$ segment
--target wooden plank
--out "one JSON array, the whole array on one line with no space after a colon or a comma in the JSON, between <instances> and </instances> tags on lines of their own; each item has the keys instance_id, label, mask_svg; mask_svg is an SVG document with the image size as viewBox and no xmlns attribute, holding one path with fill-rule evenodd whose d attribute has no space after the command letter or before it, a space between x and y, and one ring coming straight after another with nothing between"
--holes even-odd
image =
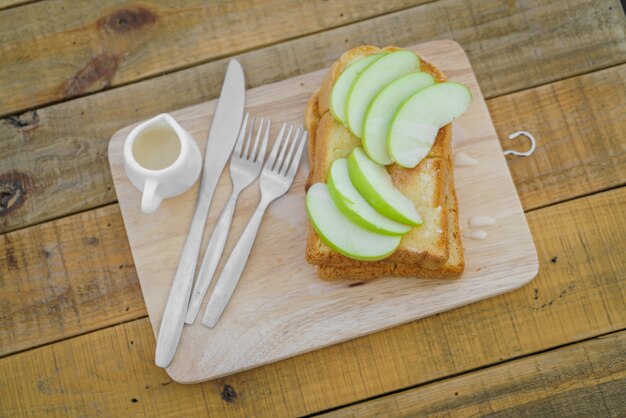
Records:
<instances>
[{"instance_id":1,"label":"wooden plank","mask_svg":"<svg viewBox=\"0 0 626 418\"><path fill-rule=\"evenodd\" d=\"M434 286L432 280L407 280L402 278L375 281L356 287L340 282L330 283L319 280L315 267L302 262L307 240L308 222L304 203L307 172L300 169L289 192L269 208L236 292L215 328L209 330L198 321L183 333L177 353L167 373L180 384L209 380L334 344L424 317L519 288L534 278L538 270L538 261L531 234L504 156L468 59L459 45L451 41L433 41L408 48L419 51L433 61L441 63L441 69L469 88L474 99L466 113L455 121L455 129L464 133L456 138L456 147L472 155L478 155L485 163L455 170L455 183L460 213L457 222L461 224L461 234L468 234L467 222L472 213L488 214L498 220L498 227L490 229L488 240L464 240L465 271L460 280L449 280ZM197 193L188 193L164 203L154 215L147 216L140 210L141 196L130 182L124 170L123 151L126 136L130 126L114 134L109 147L109 161L132 253L153 329L158 329L196 203ZM310 97L321 83L325 74L323 70L248 91L246 104L253 113L260 108L266 118L297 124ZM172 113L184 129L199 140L200 150L205 147L208 130L201 115L206 115L206 105L201 104ZM257 188L247 189L233 217L231 236L237 237L254 212L259 196ZM215 223L231 192L229 175L225 172L215 191L208 224ZM426 217L424 228L435 227ZM233 239L225 251L230 254Z\"/></svg>"},{"instance_id":2,"label":"wooden plank","mask_svg":"<svg viewBox=\"0 0 626 418\"><path fill-rule=\"evenodd\" d=\"M508 125L507 116L514 118L516 114L530 115L534 108L551 109L551 102L572 104L586 97L587 108L594 109L603 106L611 110L613 101L618 108L608 114L616 112L625 99L618 94L626 88L623 77L625 65L536 88L526 93L515 94L517 100L508 100L506 96L488 101L494 116L494 121L501 138L513 130L525 125ZM82 214L30 228L28 232L7 235L14 246L24 248L23 260L39 259L41 244L58 247L67 241L76 247L80 244L73 232L65 227L60 229L68 232L57 237L49 232L58 228L56 223L79 224L88 233L100 239L101 245L92 248L88 258L91 263L102 266L102 272L115 269L115 261L107 264L107 251L120 251L112 260L120 259L119 265L132 265L132 259L126 245L121 246L118 242L126 243L127 239L122 221L117 208L95 210L95 219L106 219L112 226L111 239L99 235L98 224L92 222ZM579 135L573 126L566 125L562 130L571 134L560 141L552 141L547 144L552 147L550 156L544 158L550 166L545 167L542 176L551 179L551 173L561 173L573 161L555 157L554 153L567 153L577 149L580 155L587 155L587 165L603 167L589 184L584 183L587 179L563 178L564 186L556 182L545 182L543 195L547 198L541 204L553 203L549 198L559 194L551 191L569 189L576 193L581 192L590 193L614 184L615 173L623 169L623 164L604 164L600 159L605 157L604 145L613 140L602 134ZM62 330L54 318L50 323L39 317L40 328L33 332L28 338L20 333L21 322L8 323L8 314L0 329L7 329L7 337L15 334L15 338L0 339L0 355L60 339L98 328L104 319L95 317L88 321L81 312L91 306L74 302L62 306L62 310L77 307L80 326L76 328L64 323ZM513 159L509 162L514 179L521 181L535 165L528 166L525 161L532 162L542 151L543 144L555 135L547 121L570 120L561 116L563 112L557 109L551 114L535 114L537 118L545 118L546 122L532 129L539 137L540 145L535 156L527 159ZM140 291L136 288L127 300L116 295L103 293L97 300L103 303L119 303L114 307L94 306L94 310L109 311L121 311L130 305L131 316L125 316L119 320L126 320L146 315ZM577 114L604 127L600 132L623 132L626 121L622 118L604 119L600 112L590 113L580 109ZM7 304L12 307L10 312L28 312L34 310L28 300L20 299L16 302L13 298L3 299L0 291L0 306ZM28 276L38 277L42 280L53 280L45 265L29 265ZM60 286L69 287L78 282L71 282L73 277L83 277L73 264L66 264L64 274L68 281ZM530 198L533 191L518 184L521 200L526 205L536 206L538 200ZM32 298L43 300L45 306L53 305L54 300L41 289ZM8 269L9 263L0 263L0 276L22 278ZM547 90L559 94L533 94L533 90ZM100 291L107 292L112 288L99 286ZM20 284L9 283L8 287L16 289ZM587 92L601 91L603 95L592 95ZM7 252L2 250L0 241L0 255ZM543 135L544 130L550 130L548 135ZM498 100L498 106L490 105ZM67 157L68 165L73 160ZM581 90L575 86L584 86ZM106 279L97 275L100 280ZM526 122L534 119L529 117Z\"/></svg>"},{"instance_id":3,"label":"wooden plank","mask_svg":"<svg viewBox=\"0 0 626 418\"><path fill-rule=\"evenodd\" d=\"M53 0L0 12L0 34L3 44L0 50L0 79L4 80L0 96L0 116L119 85L237 53L409 7L430 0L406 0L374 1L345 0L341 2L276 0L213 2L198 0L158 1L137 5L124 0L94 2L87 0Z\"/></svg>"},{"instance_id":4,"label":"wooden plank","mask_svg":"<svg viewBox=\"0 0 626 418\"><path fill-rule=\"evenodd\" d=\"M25 114L19 123L15 121L0 123L0 182L0 190L11 193L15 198L0 208L0 231L8 231L37 222L114 201L115 197L106 159L106 139L118 126L114 118L130 123L143 116L166 109L154 109L159 100L145 101L139 99L145 93L143 83ZM533 159L510 158L510 166L527 209L618 184L624 181L624 150L618 145L626 127L622 110L626 104L626 98L621 92L626 89L626 66L622 65L507 96L500 97L487 101L500 139L519 128L528 129L539 137L539 147ZM181 99L191 98L187 106L199 100L198 89L188 90L184 81L179 80L170 85L186 93L180 95ZM127 114L122 113L126 108L122 101L138 106ZM210 88L218 90L220 81L214 79ZM146 83L158 90L159 86L151 81ZM510 147L509 140L503 140L503 146ZM253 63L262 60L250 57ZM569 144L574 137L576 145ZM564 115L575 114L573 119ZM122 98L116 95L125 92ZM539 106L542 112L534 111Z\"/></svg>"},{"instance_id":5,"label":"wooden plank","mask_svg":"<svg viewBox=\"0 0 626 418\"><path fill-rule=\"evenodd\" d=\"M526 88L624 60L626 49L626 27L615 12L604 7L591 6L592 0L539 2L527 10L516 3L503 5L501 1L491 0L471 4L460 0L448 0L388 15L244 54L239 57L245 67L249 86L253 87L328 66L346 49L364 43L409 45L435 38L455 38L467 50L486 98ZM219 92L226 62L221 60L153 79L5 119L0 120L0 187L20 196L7 201L12 210L0 209L0 233L113 202L115 197L106 159L106 149L109 138L118 129L142 118L198 103L213 97ZM529 78L528 68L519 62L526 62L538 73ZM410 27L412 31L398 31L397 27ZM617 0L605 3L620 7ZM558 44L552 41L556 36L561 40Z\"/></svg>"},{"instance_id":6,"label":"wooden plank","mask_svg":"<svg viewBox=\"0 0 626 418\"><path fill-rule=\"evenodd\" d=\"M4 87L0 97L0 115L12 113L187 67L214 59L399 10L381 18L376 22L360 22L334 40L339 47L356 32L363 42L375 42L390 36L393 42L412 44L443 36L456 38L473 53L479 50L481 56L474 64L499 77L486 77L499 89L519 88L518 84L526 85L529 78L537 83L553 79L553 72L571 75L624 62L624 19L618 0L605 1L600 8L594 0L513 3L493 0L470 4L461 0L448 0L407 10L401 10L430 0L393 0L384 2L347 0L341 2L268 0L251 3L241 0L220 4L209 4L196 0L153 2L149 5L134 6L123 0L111 0L95 4L86 0L69 3L64 0L53 0L0 12L0 35L5 41L0 52L0 61L7 63L0 72ZM307 54L325 52L305 49L301 53ZM552 41L556 36L561 40L558 44ZM398 32L398 27L411 28Z\"/></svg>"},{"instance_id":7,"label":"wooden plank","mask_svg":"<svg viewBox=\"0 0 626 418\"><path fill-rule=\"evenodd\" d=\"M527 354L621 329L626 326L626 313L623 308L626 292L623 283L626 259L622 246L626 225L621 209L626 203L626 188L621 188L530 212L528 216L542 264L539 276L528 286L507 294L368 336L225 378L189 387L171 383L164 371L153 366L154 338L147 318L127 323L0 359L0 374L9 378L1 381L0 410L35 415L51 414L80 415L119 415L128 413L193 415L209 412L219 415L271 416L300 415L331 408Z\"/></svg>"},{"instance_id":8,"label":"wooden plank","mask_svg":"<svg viewBox=\"0 0 626 418\"><path fill-rule=\"evenodd\" d=\"M359 417L368 416L385 417L408 416L479 416L486 415L502 417L579 416L583 417L600 416L626 416L626 330L618 333L594 339L490 368L341 409L321 415L325 417Z\"/></svg>"},{"instance_id":9,"label":"wooden plank","mask_svg":"<svg viewBox=\"0 0 626 418\"><path fill-rule=\"evenodd\" d=\"M499 135L503 148L528 149L528 143L522 138L512 141L507 139L508 135L519 130L526 130L536 135L538 146L532 158L508 157L510 168L525 209L528 210L592 192L626 184L626 148L624 142L626 129L626 64L615 67L490 100L488 106Z\"/></svg>"},{"instance_id":10,"label":"wooden plank","mask_svg":"<svg viewBox=\"0 0 626 418\"><path fill-rule=\"evenodd\" d=\"M0 356L146 315L132 258L117 204L106 207L0 236L0 247Z\"/></svg>"}]
</instances>

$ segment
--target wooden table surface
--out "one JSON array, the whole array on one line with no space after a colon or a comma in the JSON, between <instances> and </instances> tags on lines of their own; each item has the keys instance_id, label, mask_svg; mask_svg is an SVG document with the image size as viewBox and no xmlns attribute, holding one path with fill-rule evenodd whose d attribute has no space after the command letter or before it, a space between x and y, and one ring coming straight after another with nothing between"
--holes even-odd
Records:
<instances>
[{"instance_id":1,"label":"wooden table surface","mask_svg":"<svg viewBox=\"0 0 626 418\"><path fill-rule=\"evenodd\" d=\"M243 1L203 2L195 0L168 1L0 0L0 285L0 416L285 416L327 414L331 416L396 415L475 416L626 416L626 174L626 20L619 0L443 0ZM202 384L187 386L176 384L153 363L155 346L106 160L109 137L120 127L147 117L217 97L228 58L238 57L246 70L249 88L329 66L345 50L361 44L410 45L434 39L454 39L466 48L504 147L510 148L507 134L524 128L538 137L538 147L532 158L507 158L541 258L536 280L517 291L314 352Z\"/></svg>"}]
</instances>

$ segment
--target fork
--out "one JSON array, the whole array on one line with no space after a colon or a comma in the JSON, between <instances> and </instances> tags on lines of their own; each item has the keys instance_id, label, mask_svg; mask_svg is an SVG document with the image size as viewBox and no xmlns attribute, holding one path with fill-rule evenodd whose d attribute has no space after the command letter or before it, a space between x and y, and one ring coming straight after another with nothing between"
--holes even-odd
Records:
<instances>
[{"instance_id":1,"label":"fork","mask_svg":"<svg viewBox=\"0 0 626 418\"><path fill-rule=\"evenodd\" d=\"M259 183L261 198L257 207L245 228L224 267L207 305L202 321L203 325L213 329L226 307L243 272L264 214L270 203L287 192L292 184L300 162L304 146L307 139L307 132L303 132L299 127L293 136L291 125L285 136L287 124L283 124L262 171Z\"/></svg>"},{"instance_id":2,"label":"fork","mask_svg":"<svg viewBox=\"0 0 626 418\"><path fill-rule=\"evenodd\" d=\"M256 136L251 152L250 149L256 117L254 115L247 131L247 125L250 115L246 112L230 161L230 175L232 186L232 192L217 222L207 245L192 293L185 319L185 323L190 324L194 322L205 295L209 287L224 249L238 198L242 190L249 186L258 176L261 171L265 157L271 124L271 120L267 121L260 149L257 153L264 122L262 117L257 128Z\"/></svg>"}]
</instances>

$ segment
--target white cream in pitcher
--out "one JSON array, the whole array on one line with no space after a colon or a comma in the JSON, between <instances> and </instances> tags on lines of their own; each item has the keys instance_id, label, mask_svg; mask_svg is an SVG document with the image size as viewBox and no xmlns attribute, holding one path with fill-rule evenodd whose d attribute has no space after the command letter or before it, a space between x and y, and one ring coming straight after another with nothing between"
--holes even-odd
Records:
<instances>
[{"instance_id":1,"label":"white cream in pitcher","mask_svg":"<svg viewBox=\"0 0 626 418\"><path fill-rule=\"evenodd\" d=\"M179 139L174 130L169 127L162 127L149 130L140 134L135 140L132 147L133 156L138 163L145 168L151 170L160 170L170 166L175 162L180 154L181 147Z\"/></svg>"}]
</instances>

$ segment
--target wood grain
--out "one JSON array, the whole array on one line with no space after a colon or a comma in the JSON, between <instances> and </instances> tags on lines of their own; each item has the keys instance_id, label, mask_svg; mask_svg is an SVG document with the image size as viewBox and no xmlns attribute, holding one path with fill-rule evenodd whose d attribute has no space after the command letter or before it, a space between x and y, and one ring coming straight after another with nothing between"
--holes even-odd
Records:
<instances>
[{"instance_id":1,"label":"wood grain","mask_svg":"<svg viewBox=\"0 0 626 418\"><path fill-rule=\"evenodd\" d=\"M18 6L37 1L42 1L40 0L0 0L0 10L6 9L7 8L14 7Z\"/></svg>"},{"instance_id":2,"label":"wood grain","mask_svg":"<svg viewBox=\"0 0 626 418\"><path fill-rule=\"evenodd\" d=\"M0 115L7 114L82 95L230 55L394 11L428 1L422 0L359 1L349 0L340 2L275 0L212 2L197 0L159 1L137 4L123 0L111 0L95 3L88 0L51 0L0 12L0 38L4 40L0 53L0 79L4 80L0 96Z\"/></svg>"},{"instance_id":3,"label":"wood grain","mask_svg":"<svg viewBox=\"0 0 626 418\"><path fill-rule=\"evenodd\" d=\"M367 42L409 44L435 37L454 36L468 51L483 90L488 97L539 84L571 74L572 69L583 72L597 68L600 60L592 58L607 47L607 57L620 61L624 55L612 47L615 43L622 45L623 36L615 30L621 26L613 21L617 15L608 9L586 6L582 0L577 0L581 4L561 1L553 2L555 11L548 13L540 4L530 11L498 7L499 1L482 2L472 10L472 17L467 14L465 3L458 1L424 6L314 35L241 55L250 86L255 86L327 66L348 47ZM215 96L219 91L226 63L218 61L151 80L4 119L0 123L0 182L5 179L11 190L24 190L0 216L0 232L9 231L35 223L114 202L115 198L105 156L107 139L120 127L154 114L194 104ZM554 27L556 9L565 22L553 28L555 37L567 43L567 51L576 56L576 64L560 67L556 66L564 50L547 45L538 50L541 56L530 53L536 40L541 38L534 27ZM515 45L524 45L522 54L507 54L511 36L517 36L519 30L526 31ZM496 56L483 48L481 38L498 44ZM531 11L535 19L532 25L513 25ZM527 66L538 69L539 78L527 77ZM589 34L583 38L571 35L579 27ZM447 26L445 15L456 16L455 25ZM603 46L590 47L588 43L602 37ZM394 31L397 26L411 27L412 31ZM507 81L505 85L495 85L504 75ZM470 30L473 20L480 24Z\"/></svg>"},{"instance_id":4,"label":"wood grain","mask_svg":"<svg viewBox=\"0 0 626 418\"><path fill-rule=\"evenodd\" d=\"M268 208L236 291L216 326L210 330L199 321L184 328L177 352L166 372L178 383L195 383L234 373L351 339L516 289L532 280L538 272L537 255L519 199L483 98L467 57L456 42L441 40L408 47L431 62L435 62L450 80L464 84L471 92L473 100L466 112L453 123L454 150L481 157L482 165L455 169L454 174L462 235L470 234L466 221L475 214L488 214L498 221L497 227L489 229L489 237L483 241L464 239L465 271L459 280L387 278L355 287L348 281L327 282L319 280L315 267L305 263L303 259L309 225L304 204L307 169L300 169L289 192ZM140 209L141 196L127 177L123 162L124 143L132 125L114 133L109 146L109 162L134 261L151 322L156 336L197 200L197 188L164 202L154 214L146 215ZM300 125L309 97L318 89L327 70L322 70L250 90L246 94L247 110L273 120ZM211 118L215 103L208 102L170 113L192 135L202 151L206 146L208 133L207 120ZM260 199L257 186L245 191L237 207L225 255L229 253ZM209 235L230 195L230 175L224 172L216 188L204 236ZM277 135L280 127L275 123L272 136Z\"/></svg>"},{"instance_id":5,"label":"wood grain","mask_svg":"<svg viewBox=\"0 0 626 418\"><path fill-rule=\"evenodd\" d=\"M117 205L102 208L0 236L0 352L0 356L39 345L53 340L65 338L95 329L115 324L144 315L145 311L135 270Z\"/></svg>"},{"instance_id":6,"label":"wood grain","mask_svg":"<svg viewBox=\"0 0 626 418\"><path fill-rule=\"evenodd\" d=\"M492 97L624 61L626 57L626 30L617 0L604 1L601 7L589 0L538 2L519 4L493 0L471 3L450 0L421 6L239 55L246 71L249 86L253 87L329 66L345 49L364 43L408 45L434 38L453 37L467 50L485 96ZM9 190L20 189L25 191L0 216L0 233L113 202L115 198L106 160L106 143L118 128L152 115L202 102L218 94L226 65L224 59L131 85L0 120L0 184L8 183ZM397 27L410 27L411 31L398 31ZM529 66L534 70L529 78Z\"/></svg>"},{"instance_id":7,"label":"wood grain","mask_svg":"<svg viewBox=\"0 0 626 418\"><path fill-rule=\"evenodd\" d=\"M594 416L615 417L626 415L626 330L618 333L609 335L461 376L341 409L321 416L326 417L358 417L369 416L384 417L417 416L440 417L470 416L519 417L575 416L588 417Z\"/></svg>"},{"instance_id":8,"label":"wood grain","mask_svg":"<svg viewBox=\"0 0 626 418\"><path fill-rule=\"evenodd\" d=\"M626 184L626 149L624 141L626 131L626 64L615 67L490 100L488 106L504 148L527 149L528 144L521 138L514 141L506 139L510 133L523 129L535 134L539 145L531 158L508 157L508 163L524 206L527 210L579 196L595 191Z\"/></svg>"},{"instance_id":9,"label":"wood grain","mask_svg":"<svg viewBox=\"0 0 626 418\"><path fill-rule=\"evenodd\" d=\"M89 358L93 348L87 345L59 345L37 349L33 356L20 357L30 364L13 364L8 369L5 363L0 362L0 369L18 372L18 379L23 379L20 373L27 369L30 371L24 375L24 387L27 389L22 393L12 389L10 397L5 399L5 394L8 393L8 379L0 379L0 410L15 415L30 412L32 416L56 413L65 417L75 411L74 416L87 410L92 411L92 415L106 414L104 411L113 410L119 412L111 415L128 415L130 413L193 415L195 412L211 412L217 415L267 415L296 414L297 411L318 411L318 406L339 405L346 402L353 402L366 396L380 395L387 387L402 387L399 381L406 381L409 374L415 382L423 377L418 374L423 367L421 356L418 359L417 368L412 360L425 342L413 343L424 337L416 331L423 332L426 328L412 329L409 325L321 351L324 354L319 357L308 355L260 369L260 374L243 373L229 380L222 379L192 388L181 388L163 379L161 382L164 386L155 388L143 382L157 382L165 376L149 364L154 347L144 348L137 358L128 363L126 352L134 346L129 337L144 335L152 345L152 337L146 320L137 321L114 328L123 332L116 333L113 338L102 338L103 332L94 333L96 338L87 340L87 336L73 339L74 342L79 341L100 343L104 348L98 348L95 359ZM13 186L23 184L30 187L36 179L37 189L29 189L34 194L42 194L56 184L63 184L56 192L46 194L56 201L54 209L48 201L46 205L34 205L30 209L28 203L22 208L35 211L26 213L32 221L17 224L20 227L93 206L91 196L101 203L103 194L111 198L103 203L115 200L109 187L111 181L105 168L104 174L98 165L93 170L98 181L89 180L86 186L78 173L92 175L85 167L95 160L104 161L103 143L117 127L160 111L171 109L205 100L216 95L218 83L213 81L221 77L221 70L207 76L207 80L197 76L193 81L170 75L164 79L181 81L176 86L161 87L156 82L152 86L153 93L139 89L140 97L107 95L109 107L100 107L105 101L90 102L94 106L89 110L89 120L79 112L86 110L82 107L87 102L75 99L61 106L72 104L74 107L64 107L55 113L54 124L64 127L57 134L53 128L47 131L45 137L36 137L38 146L32 148L33 155L37 152L38 164L31 164L31 161L19 157L31 150L24 147L35 139L31 125L38 125L39 115L31 112L4 121L12 128L9 134L19 140L0 152L0 167L4 167L2 159L6 155L10 159L23 163L18 167L29 173L28 177L19 172L6 172L0 168L2 190L17 190ZM610 325L623 322L623 317L615 310L620 293L615 298L611 292L622 288L617 287L614 270L608 274L608 279L604 280L603 262L615 260L616 254L597 254L594 251L606 251L611 242L617 249L622 242L615 230L597 237L597 233L568 222L564 223L557 216L543 224L552 227L579 228L583 230L577 235L578 242L571 233L565 243L561 242L561 236L551 231L552 240L559 242L546 248L540 248L541 256L547 264L552 256L549 253L570 253L576 249L575 255L578 257L590 256L593 261L586 264L584 259L568 260L568 266L559 265L563 259L560 255L556 264L548 264L553 269L542 269L541 281L533 283L538 285L536 294L524 293L522 296L517 295L525 289L510 295L513 299L506 299L510 310L520 310L520 305L535 303L547 293L550 298L542 301L542 319L535 319L531 334L528 333L528 326L518 344L524 342L525 349L537 346L539 340L545 342L546 338L555 346L559 338L540 335L545 330L559 330L558 336L573 340L580 338L577 329L581 335L593 335L594 324L605 330ZM576 136L577 131L569 131L575 139L576 151L571 150L569 140L564 138L559 143L550 142L550 146L559 150L566 150L583 158L594 158L588 164L595 169L586 170L584 165L579 168L585 172L584 178L578 178L574 172L563 171L558 177L564 184L552 181L552 164L576 163L554 158L554 153L545 156L546 163L523 168L532 172L533 180L522 174L516 180L532 183L522 192L522 197L534 193L533 198L523 202L530 207L544 207L546 204L554 203L549 199L567 199L571 189L576 196L584 194L584 186L589 182L595 186L590 187L589 192L605 189L620 184L619 177L611 172L624 166L608 167L594 152L602 148L602 142L586 141ZM544 36L533 50L538 65L542 65L539 58L546 53L546 48L554 47L551 50L556 54L557 49L565 45L561 53L567 54L570 43L582 42L577 38L586 32L585 30L578 33L570 31L569 36L559 37L559 31L562 30L558 16L552 15L552 23L541 28L541 32L553 31L551 36ZM19 338L30 338L31 346L65 337L64 334L75 335L74 329L69 325L55 329L54 326L38 328L34 324L32 329L22 330L8 339L10 343L19 345ZM586 9L584 15L598 14L597 25L605 26L602 30L615 33L623 24L623 16L617 2L606 3L616 19L611 20L603 13L609 13L598 4L581 6L576 2L577 7ZM477 324L470 328L481 327L478 320L481 319L488 324L481 336L489 336L489 331L501 334L496 338L515 340L517 335L510 328L515 327L511 316L505 316L501 310L495 313L501 321L509 321L506 333L493 327L493 321L485 312L470 317ZM441 336L443 347L433 341L431 350L445 350L447 357L441 362L455 362L457 357L468 357L476 347L468 337L465 344L459 342L451 348L444 333ZM24 255L24 260L37 259L39 249L37 241L43 233L39 226L32 228L30 234L12 235L18 243L11 243L29 253ZM299 68L292 63L279 62L279 69L270 66L255 68L260 77L268 76L267 82L284 77L279 74L285 67L297 73ZM562 69L563 77L588 71L588 69L605 67L606 60L600 60L600 66L596 68L597 60L586 60L584 54L575 66ZM97 246L86 252L92 263L100 257L106 260L104 253L110 251L110 246L118 246L121 238L110 239L110 234ZM495 31L499 36L506 32L512 33L517 44L527 42L532 47L533 36L526 37L526 27L502 25ZM483 21L481 24L480 15L477 28L455 19L470 38L467 42L481 46L485 25ZM572 301L570 295L559 297L558 287L569 282L564 280L568 276L571 282L587 282L584 289L574 289L576 303L565 308L561 304L567 304ZM111 375L106 367L92 367L86 372L80 371L80 365L89 364L91 367L98 359L114 357L115 363L109 362L105 366L127 369ZM515 69L493 71L488 78L507 77L512 72L521 76L516 80L523 80L525 66L515 62ZM79 275L87 262L77 263L73 261L69 265L62 266L68 281L73 275ZM593 219L596 216L608 216L609 223L615 219L622 220L611 211L599 210L594 200L593 209L585 214ZM62 358L62 364L76 367L73 373L67 371L61 377L55 365L44 370L42 366L51 364L47 362ZM581 18L580 15L569 15L564 13L564 26L582 23L585 26L597 20ZM323 52L331 50L333 45L320 48L309 60L295 53L289 57L294 57L301 63L313 64ZM64 244L80 237L64 233L46 242L56 247L62 241ZM91 321L104 323L97 315L74 322L80 326L80 333L90 329ZM605 121L608 124L602 132L623 132L623 126L619 123L624 118ZM0 286L17 276L0 262ZM47 271L40 272L33 263L28 263L33 275L38 275L39 280L53 280L55 272L50 277ZM58 153L54 144L61 143L63 147L66 141L78 145L73 152ZM32 297L54 302L54 297L45 299L45 287L31 287ZM501 353L487 350L487 355L480 344L478 349L483 350L472 359L494 358ZM568 325L565 332L560 331L561 323L559 321L580 321L580 315L584 316L583 325ZM124 235L121 218L116 214L112 216L114 228ZM609 300L609 307L604 315L598 306L590 310L589 305L604 303L604 296ZM623 85L616 85L615 90L604 91L613 100L623 99L614 93L624 89ZM562 406L566 411L573 397L557 401L550 406ZM107 302L104 297L92 300L95 312L101 303L115 303L115 299ZM613 392L607 391L603 381L599 383L603 391L600 394L611 401ZM613 204L623 204L624 198L610 191ZM94 223L83 221L86 235L97 236L91 233ZM116 380L125 385L124 388L131 392L124 393L113 389ZM589 117L592 124L603 114L595 112L593 114L585 113L583 117ZM106 120L106 116L119 111L118 118L125 122L117 123L112 119ZM94 378L87 373L96 370L99 376L96 383L89 383L88 379ZM4 122L0 122L0 145L8 142L2 132ZM610 359L597 363L596 368L605 368L612 363ZM611 162L620 161L613 152L604 154ZM501 9L512 6L504 2L490 2ZM381 39L391 35L391 30L382 30L385 33L376 35ZM0 0L0 9L16 0ZM167 91L167 100L161 101L157 93ZM596 96L592 97L597 108L602 111L603 106L597 105L601 98ZM35 404L23 409L20 406L35 398ZM0 340L8 335L0 323ZM129 297L130 303L141 304L139 297ZM501 138L511 131L498 127ZM506 123L507 113L502 113L503 120L497 122L497 126ZM556 70L547 81L561 78ZM395 358L385 350L396 349L404 346L394 354ZM128 383L129 370L139 375L130 377L134 379ZM624 263L612 263L611 266L623 269ZM98 393L104 388L106 394L93 397L91 393ZM78 129L70 120L74 117L77 124L86 127ZM5 244L0 236L0 258ZM557 266L556 283L552 283L552 275ZM518 325L527 313L515 317ZM533 215L544 213L544 208L531 215L531 225L533 224ZM76 304L79 315L86 305ZM458 321L466 321L468 316L455 316ZM139 315L144 311L143 305L133 313ZM584 244L593 244L595 246L582 251ZM541 128L550 129L548 118ZM380 363L387 368L376 366L380 358L387 358ZM296 406L290 407L284 405L286 401L293 402ZM577 92L573 89L566 94L575 97ZM51 227L61 221L55 221L42 227ZM478 340L480 337L475 329L470 330ZM448 323L436 322L438 327L445 327ZM182 94L176 95L176 87L181 87ZM538 20L534 18L525 23L531 25ZM82 191L73 194L72 190L83 187ZM587 210L587 206L575 206L579 210ZM30 386L26 379L35 376L40 379L30 380ZM485 16L499 15L492 10ZM33 221L32 212L41 217ZM383 341L377 337L379 334L390 341ZM326 64L320 64L304 71L318 68ZM327 63L334 59L334 57L325 57ZM72 360L75 353L80 353L79 358ZM44 109L38 113L44 115L49 109ZM517 124L509 126L514 130L519 128ZM458 361L462 367L468 360ZM525 21L528 18L524 15L518 21ZM489 80L480 80L489 87ZM537 117L536 113L528 112L531 117ZM146 103L142 99L147 96L150 103ZM188 74L185 70L174 75ZM451 313L443 315L443 318L450 318ZM470 51L474 61L476 52ZM483 310L483 302L476 305ZM81 248L78 243L73 243L75 248ZM112 307L111 312L117 312L117 307ZM67 196L67 199L57 198L60 195ZM525 2L522 7L526 7L532 4ZM539 182L545 193L538 189ZM545 99L550 99L548 94L542 95ZM614 42L607 36L609 45ZM104 95L93 96L100 100ZM545 402L539 402L537 405L540 408ZM484 10L475 3L472 6ZM602 55L601 50L592 53ZM44 123L52 122L44 117ZM623 236L623 228L617 230ZM140 331L132 327L138 324ZM42 147L50 152L41 152ZM113 398L107 399L106 396L112 394ZM539 231L534 227L536 237ZM8 261L11 257L7 254L5 257ZM550 280L544 277L550 273ZM94 213L108 208L97 209ZM559 215L570 216L564 212ZM147 364L145 371L141 366ZM68 181L59 180L60 176ZM586 107L576 111L585 111ZM0 301L4 293L0 292ZM20 275L19 280L26 280ZM538 327L541 322L545 327ZM92 330L102 325L95 325ZM503 355L510 355L510 350ZM137 396L129 399L128 395ZM605 411L598 406L598 411ZM582 199L587 203L589 198ZM178 104L170 104L177 100ZM611 102L603 104L611 106ZM38 335L30 335L31 331ZM187 406L179 402L187 402ZM561 131L555 132L556 137ZM128 269L129 276L133 273ZM361 367L361 362L367 366ZM415 28L411 32L419 31ZM602 49L600 43L597 48ZM587 227L592 228L595 223Z\"/></svg>"},{"instance_id":10,"label":"wood grain","mask_svg":"<svg viewBox=\"0 0 626 418\"><path fill-rule=\"evenodd\" d=\"M101 266L102 271L113 271L119 258L119 264L130 267L124 269L128 276L125 280L133 280L132 293L126 298L106 293L113 288L99 286L98 290L104 293L86 305L75 302L60 305L61 309L76 310L78 314L77 327L73 327L66 323L61 327L53 321L37 320L43 326L29 327L27 331L19 327L21 323L8 321L8 315L4 315L0 328L6 330L5 334L0 333L0 356L17 350L51 342L84 332L97 329L106 321L106 317L88 317L82 314L83 309L106 312L121 312L130 307L120 321L132 319L147 315L135 274L131 254L127 252L125 228L116 204L110 209L102 208L94 210L94 219L106 219L112 229L110 234L99 235L97 223L92 222L82 214L28 228L25 233L9 234L13 246L22 248L24 260L39 259L42 244L57 247L64 245L79 246L78 238L69 228L58 226L76 223L81 224L85 234L97 237L101 244L91 248L84 256L87 262ZM508 117L514 118L517 113L543 118L543 113L533 113L533 108L550 109L553 102L574 104L586 97L588 108L593 109L603 106L611 108L613 102L621 103L622 98L613 96L626 88L621 76L626 66L622 66L554 83L550 85L529 90L526 94L515 93L516 100L508 100L506 96L488 101L500 138L504 137L519 125L508 125ZM547 142L556 134L546 122L531 129L540 139L536 156L528 159L529 163L543 151L544 146L551 146L551 154L545 157L542 176L549 179L563 173L573 161L555 157L554 153L577 151L586 157L587 165L603 168L595 176L579 179L573 177L561 178L563 184L553 181L544 181L543 206L554 202L547 199L554 195L572 199L582 189L586 194L599 191L613 184L615 170L619 171L622 166L617 164L607 164L601 158L606 156L603 144L612 139L602 135L579 135L569 124L562 130L572 134L557 142ZM27 318L35 308L28 299L2 298L9 293L0 293L0 306L11 306L10 312L22 312ZM604 119L602 114L589 114L582 111L582 115L591 121L598 120L604 131L613 132L623 132L625 124L624 118ZM533 170L534 164L529 167L520 159L508 159L514 180L520 181L529 175L527 170ZM27 273L43 282L55 280L45 264L37 264L30 262ZM65 263L63 274L67 281L59 286L68 287L75 285L72 277L82 277L83 271L75 263ZM23 277L9 269L10 263L0 263L0 277L4 277L4 285L16 289L21 285L11 280ZM30 288L33 300L42 300L47 309L55 300L41 287ZM517 187L525 209L536 206L537 202L531 198L532 189L521 187L518 182ZM584 90L603 92L614 98L608 102L598 95L580 95L583 90L575 89L576 85L584 86ZM546 121L559 117L568 124L569 118L562 118L563 111L557 110L552 118L546 114ZM560 92L556 96L548 94L532 94L538 89ZM0 238L0 255L9 253ZM112 251L119 251L110 264L106 261ZM555 193L556 190L571 190L572 194ZM48 231L60 230L65 232L55 235ZM28 345L22 343L20 339L28 339ZM534 119L529 117L524 119L526 123Z\"/></svg>"},{"instance_id":11,"label":"wood grain","mask_svg":"<svg viewBox=\"0 0 626 418\"><path fill-rule=\"evenodd\" d=\"M191 415L207 413L223 416L268 416L301 415L331 408L527 354L625 328L626 318L623 303L626 297L622 274L626 267L626 255L621 251L626 225L621 209L626 203L626 187L533 211L528 216L541 260L540 275L530 285L507 294L368 336L225 378L189 387L171 383L164 371L153 366L154 339L148 319L138 320L0 359L0 374L20 377L12 381L0 380L0 410L33 415L125 415L130 413Z\"/></svg>"}]
</instances>

